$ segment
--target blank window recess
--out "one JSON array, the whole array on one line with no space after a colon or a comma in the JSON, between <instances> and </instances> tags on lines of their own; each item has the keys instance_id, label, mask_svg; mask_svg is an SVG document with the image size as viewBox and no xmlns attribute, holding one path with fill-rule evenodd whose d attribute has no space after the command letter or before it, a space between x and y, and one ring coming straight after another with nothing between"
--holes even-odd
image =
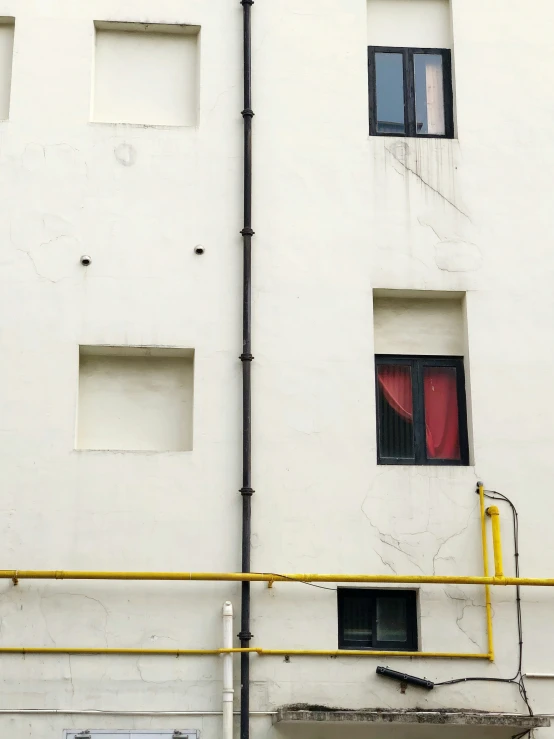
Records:
<instances>
[{"instance_id":1,"label":"blank window recess","mask_svg":"<svg viewBox=\"0 0 554 739\"><path fill-rule=\"evenodd\" d=\"M88 346L80 348L78 405L76 447L81 450L175 452L190 451L192 446L194 350L190 349Z\"/></svg>"},{"instance_id":2,"label":"blank window recess","mask_svg":"<svg viewBox=\"0 0 554 739\"><path fill-rule=\"evenodd\" d=\"M96 22L95 63L92 108L92 121L99 122L177 126L194 126L197 120L198 86L198 26Z\"/></svg>"}]
</instances>

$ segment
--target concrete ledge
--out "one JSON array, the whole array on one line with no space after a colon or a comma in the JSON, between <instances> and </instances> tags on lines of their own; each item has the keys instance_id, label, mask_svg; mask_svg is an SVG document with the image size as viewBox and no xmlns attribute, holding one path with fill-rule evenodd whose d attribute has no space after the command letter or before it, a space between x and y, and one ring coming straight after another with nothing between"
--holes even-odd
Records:
<instances>
[{"instance_id":1,"label":"concrete ledge","mask_svg":"<svg viewBox=\"0 0 554 739\"><path fill-rule=\"evenodd\" d=\"M368 710L356 711L334 710L290 710L285 708L279 710L273 719L274 723L309 722L348 723L354 723L418 725L425 724L429 725L460 726L500 727L523 731L538 728L549 728L551 724L549 717L502 713L472 712L420 711L376 711Z\"/></svg>"}]
</instances>

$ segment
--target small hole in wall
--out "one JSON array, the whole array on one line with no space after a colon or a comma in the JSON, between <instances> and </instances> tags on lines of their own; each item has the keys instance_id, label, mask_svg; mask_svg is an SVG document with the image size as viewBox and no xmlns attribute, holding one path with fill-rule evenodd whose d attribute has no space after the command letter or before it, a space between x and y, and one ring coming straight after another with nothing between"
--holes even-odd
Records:
<instances>
[{"instance_id":1,"label":"small hole in wall","mask_svg":"<svg viewBox=\"0 0 554 739\"><path fill-rule=\"evenodd\" d=\"M86 450L144 451L187 451L192 449L193 391L194 350L133 347L80 347L78 416L76 448Z\"/></svg>"}]
</instances>

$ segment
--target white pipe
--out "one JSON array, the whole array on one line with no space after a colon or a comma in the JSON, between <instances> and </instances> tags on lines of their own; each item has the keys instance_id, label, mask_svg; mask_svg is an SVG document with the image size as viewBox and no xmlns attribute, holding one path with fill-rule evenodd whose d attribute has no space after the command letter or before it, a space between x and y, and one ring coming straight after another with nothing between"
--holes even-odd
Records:
<instances>
[{"instance_id":1,"label":"white pipe","mask_svg":"<svg viewBox=\"0 0 554 739\"><path fill-rule=\"evenodd\" d=\"M523 675L523 677L528 678L549 679L554 679L554 673L527 673Z\"/></svg>"},{"instance_id":2,"label":"white pipe","mask_svg":"<svg viewBox=\"0 0 554 739\"><path fill-rule=\"evenodd\" d=\"M223 725L222 739L233 739L233 701L234 697L233 680L233 657L232 653L222 654L223 664L223 689L222 693ZM223 606L223 648L233 648L233 607L231 601L226 601Z\"/></svg>"}]
</instances>

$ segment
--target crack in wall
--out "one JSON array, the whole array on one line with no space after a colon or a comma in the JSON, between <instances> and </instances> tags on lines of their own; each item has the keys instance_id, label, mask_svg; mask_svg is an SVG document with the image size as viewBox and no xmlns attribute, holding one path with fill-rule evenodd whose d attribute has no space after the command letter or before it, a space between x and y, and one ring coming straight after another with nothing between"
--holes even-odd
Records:
<instances>
[{"instance_id":1,"label":"crack in wall","mask_svg":"<svg viewBox=\"0 0 554 739\"><path fill-rule=\"evenodd\" d=\"M106 648L109 648L108 635L108 621L110 614L108 608L98 599L88 595L77 593L61 592L63 593L56 593L49 595L39 595L39 607L43 616L47 632L53 644L56 643L49 630L47 620L42 607L42 601L50 598L69 597L81 598L92 601L100 606L104 612L104 621L103 634Z\"/></svg>"},{"instance_id":2,"label":"crack in wall","mask_svg":"<svg viewBox=\"0 0 554 739\"><path fill-rule=\"evenodd\" d=\"M43 599L42 593L38 595L38 605L44 624L45 630L52 644L56 643L49 629L48 621L44 612L42 603Z\"/></svg>"},{"instance_id":3,"label":"crack in wall","mask_svg":"<svg viewBox=\"0 0 554 739\"><path fill-rule=\"evenodd\" d=\"M384 559L380 553L374 548L373 549L374 553L379 557L384 566L388 567L394 574L398 574L397 570L395 568L391 563Z\"/></svg>"},{"instance_id":4,"label":"crack in wall","mask_svg":"<svg viewBox=\"0 0 554 739\"><path fill-rule=\"evenodd\" d=\"M462 624L467 608L476 608L485 609L487 606L475 602L475 600L467 596L465 592L460 589L461 597L457 597L446 590L444 591L446 595L450 600L463 605L456 619L456 626L480 652L482 650L482 646L463 628Z\"/></svg>"},{"instance_id":5,"label":"crack in wall","mask_svg":"<svg viewBox=\"0 0 554 739\"><path fill-rule=\"evenodd\" d=\"M72 668L71 655L67 655L68 659L69 676L70 684L71 682L72 700L75 696L75 688L73 678Z\"/></svg>"},{"instance_id":6,"label":"crack in wall","mask_svg":"<svg viewBox=\"0 0 554 739\"><path fill-rule=\"evenodd\" d=\"M474 515L475 511L477 508L477 504L475 504L471 511L467 521L463 528L442 540L433 558L433 575L436 575L436 563L438 559L446 559L439 556L443 548L451 541L456 538L460 536L468 529Z\"/></svg>"},{"instance_id":7,"label":"crack in wall","mask_svg":"<svg viewBox=\"0 0 554 739\"><path fill-rule=\"evenodd\" d=\"M420 218L422 217L418 217L418 222L422 227L426 227L430 229L435 235L440 242L444 242L449 240L447 238L440 235L437 231L430 223L425 222Z\"/></svg>"},{"instance_id":8,"label":"crack in wall","mask_svg":"<svg viewBox=\"0 0 554 739\"><path fill-rule=\"evenodd\" d=\"M407 162L404 161L394 153L393 149L386 147L386 150L396 162L397 162L408 172L414 175L424 186L428 188L442 199L446 203L456 210L461 215L471 222L470 217L458 206L454 202L448 198L439 190L435 188L428 182L415 170L409 166Z\"/></svg>"}]
</instances>

